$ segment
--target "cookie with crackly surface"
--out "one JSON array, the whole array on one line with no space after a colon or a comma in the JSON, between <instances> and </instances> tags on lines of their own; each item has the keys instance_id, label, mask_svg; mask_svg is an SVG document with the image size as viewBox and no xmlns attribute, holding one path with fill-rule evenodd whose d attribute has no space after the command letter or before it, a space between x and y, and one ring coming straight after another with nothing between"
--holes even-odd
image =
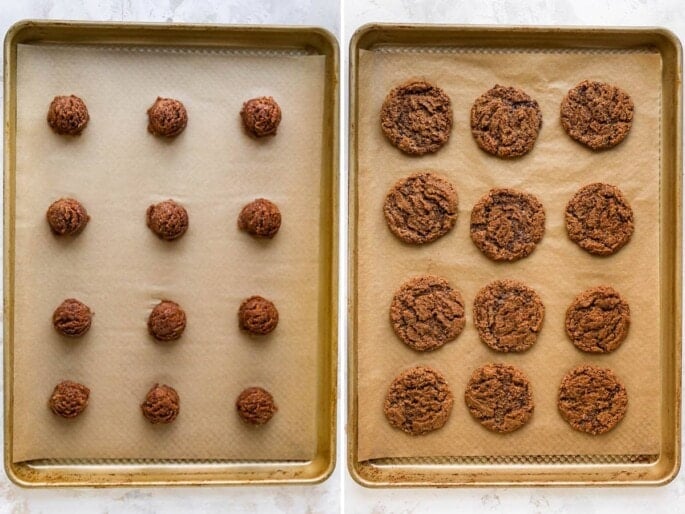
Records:
<instances>
[{"instance_id":1,"label":"cookie with crackly surface","mask_svg":"<svg viewBox=\"0 0 685 514\"><path fill-rule=\"evenodd\" d=\"M613 287L604 285L585 290L577 296L567 310L565 322L566 331L573 344L582 351L593 353L607 353L616 350L622 343L626 339L630 322L630 312L629 305Z\"/></svg>"}]
</instances>

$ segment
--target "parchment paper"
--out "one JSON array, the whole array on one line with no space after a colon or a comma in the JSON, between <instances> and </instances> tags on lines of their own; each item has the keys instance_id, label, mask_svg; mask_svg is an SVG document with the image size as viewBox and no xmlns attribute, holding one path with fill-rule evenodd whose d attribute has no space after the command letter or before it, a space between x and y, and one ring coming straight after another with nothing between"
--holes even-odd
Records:
<instances>
[{"instance_id":1,"label":"parchment paper","mask_svg":"<svg viewBox=\"0 0 685 514\"><path fill-rule=\"evenodd\" d=\"M315 455L319 341L319 219L325 57L244 52L20 46L18 50L18 82L14 427L14 456L17 461L40 458L309 459ZM81 138L58 137L49 129L44 118L54 95L72 93L84 98L92 118ZM257 197L268 197L280 207L284 223L274 240L260 242L239 231L235 222L242 206ZM276 137L256 141L243 133L239 113L244 100L265 94L275 97L284 114ZM169 243L157 239L144 224L148 205L169 198L179 200L189 211L190 229L180 241ZM85 231L72 241L52 237L44 216L49 203L66 195L82 200L92 218ZM146 110L158 95L182 99L190 115L187 129L172 142L148 134ZM238 330L237 311L242 300L255 293L273 300L280 313L279 327L268 337L253 339ZM152 307L162 298L176 300L187 312L188 326L180 341L160 345L147 334L146 320ZM51 328L52 310L67 297L81 298L95 313L92 327L84 339L66 340ZM256 429L240 422L233 405L242 388L260 385L272 392L279 410L269 424ZM82 416L69 422L53 415L46 405L54 385L64 378L79 381L91 388L91 402ZM139 405L155 382L170 384L180 393L181 413L173 425L153 426L142 417Z\"/></svg>"},{"instance_id":2,"label":"parchment paper","mask_svg":"<svg viewBox=\"0 0 685 514\"><path fill-rule=\"evenodd\" d=\"M358 272L358 458L515 455L654 454L659 452L660 410L659 358L660 350L659 305L659 198L660 56L654 53L582 53L360 52L359 107L357 263ZM393 292L409 277L427 273L443 276L462 292L467 306L467 325L457 340L432 353L418 353L405 346L392 332L388 311ZM542 241L530 256L515 263L493 263L478 250L469 238L470 211L475 202L492 187L516 187L537 195L546 209L546 230ZM384 139L378 118L382 102L389 89L411 78L424 78L442 87L453 101L454 125L449 143L435 154L416 158L402 154ZM417 247L403 244L389 232L381 210L386 192L399 179L424 168L447 176L459 192L459 217L454 230L434 243ZM480 288L498 278L520 279L538 291L546 308L544 324L536 344L523 354L500 354L481 344L472 320L473 299ZM532 153L515 160L502 160L480 151L470 133L469 116L473 100L496 84L520 86L541 104L544 125ZM597 154L568 138L559 121L559 104L568 90L586 77L614 83L628 91L636 104L632 132L620 146ZM631 242L613 257L601 258L590 255L567 239L563 212L569 198L583 185L597 180L617 185L626 195L635 213L635 231ZM625 384L629 397L628 413L611 433L595 437L572 430L559 414L556 405L559 382L567 371L584 362L612 368ZM527 426L504 436L488 431L472 418L464 404L464 389L473 369L490 361L518 365L531 379L536 410ZM443 371L456 398L451 416L443 429L415 438L391 427L383 415L383 401L391 380L402 370L422 363ZM628 301L631 311L630 333L621 347L611 354L595 356L576 350L564 332L565 310L579 292L599 284L612 284Z\"/></svg>"}]
</instances>

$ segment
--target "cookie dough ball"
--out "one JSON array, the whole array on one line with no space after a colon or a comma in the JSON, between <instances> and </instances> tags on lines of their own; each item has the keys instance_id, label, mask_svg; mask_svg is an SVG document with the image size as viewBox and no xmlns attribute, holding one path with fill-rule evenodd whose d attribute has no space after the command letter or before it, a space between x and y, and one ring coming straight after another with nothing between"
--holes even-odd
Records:
<instances>
[{"instance_id":1,"label":"cookie dough ball","mask_svg":"<svg viewBox=\"0 0 685 514\"><path fill-rule=\"evenodd\" d=\"M272 238L276 235L281 225L281 214L277 206L272 202L266 199L259 198L244 206L239 215L238 220L238 228L254 236L262 238Z\"/></svg>"},{"instance_id":2,"label":"cookie dough ball","mask_svg":"<svg viewBox=\"0 0 685 514\"><path fill-rule=\"evenodd\" d=\"M576 297L566 312L566 331L575 346L582 351L593 353L608 353L618 348L627 336L630 320L630 312L629 305L612 286L598 286L584 291Z\"/></svg>"},{"instance_id":3,"label":"cookie dough ball","mask_svg":"<svg viewBox=\"0 0 685 514\"><path fill-rule=\"evenodd\" d=\"M152 311L148 319L148 329L150 334L156 339L160 341L170 341L179 339L186 327L186 315L184 310L177 303L167 300L162 300Z\"/></svg>"},{"instance_id":4,"label":"cookie dough ball","mask_svg":"<svg viewBox=\"0 0 685 514\"><path fill-rule=\"evenodd\" d=\"M188 119L187 112L182 102L175 99L158 97L152 106L148 109L147 113L149 118L148 131L152 134L157 136L174 137L178 135L185 129Z\"/></svg>"},{"instance_id":5,"label":"cookie dough ball","mask_svg":"<svg viewBox=\"0 0 685 514\"><path fill-rule=\"evenodd\" d=\"M271 419L278 409L271 394L261 387L250 387L241 392L236 401L236 407L238 414L243 421L252 425L264 425Z\"/></svg>"},{"instance_id":6,"label":"cookie dough ball","mask_svg":"<svg viewBox=\"0 0 685 514\"><path fill-rule=\"evenodd\" d=\"M53 325L56 330L63 335L70 337L78 337L82 336L89 330L92 320L92 313L88 306L75 298L70 298L63 301L55 310L53 314Z\"/></svg>"},{"instance_id":7,"label":"cookie dough ball","mask_svg":"<svg viewBox=\"0 0 685 514\"><path fill-rule=\"evenodd\" d=\"M68 380L65 380L56 385L50 398L48 404L53 413L64 418L74 418L81 414L87 407L90 393L89 388L79 383Z\"/></svg>"},{"instance_id":8,"label":"cookie dough ball","mask_svg":"<svg viewBox=\"0 0 685 514\"><path fill-rule=\"evenodd\" d=\"M279 318L278 312L274 304L270 301L260 296L252 296L242 302L239 309L238 316L240 329L244 330L253 335L265 335L271 332L276 328Z\"/></svg>"},{"instance_id":9,"label":"cookie dough ball","mask_svg":"<svg viewBox=\"0 0 685 514\"><path fill-rule=\"evenodd\" d=\"M183 206L172 200L167 200L150 206L147 210L147 225L159 238L169 241L177 239L184 235L188 228L189 224L188 214L186 210Z\"/></svg>"},{"instance_id":10,"label":"cookie dough ball","mask_svg":"<svg viewBox=\"0 0 685 514\"><path fill-rule=\"evenodd\" d=\"M84 206L78 201L72 198L61 198L50 205L46 214L46 218L53 233L60 236L69 235L76 235L82 231L86 226L90 218Z\"/></svg>"},{"instance_id":11,"label":"cookie dough ball","mask_svg":"<svg viewBox=\"0 0 685 514\"><path fill-rule=\"evenodd\" d=\"M179 413L180 405L180 401L179 396L175 389L167 385L155 384L149 391L146 396L145 400L141 405L142 412L145 418L152 424L167 424L173 422Z\"/></svg>"},{"instance_id":12,"label":"cookie dough ball","mask_svg":"<svg viewBox=\"0 0 685 514\"><path fill-rule=\"evenodd\" d=\"M270 135L275 135L281 120L281 110L279 106L272 97L260 97L251 99L245 102L240 113L244 126L248 133L257 137L262 137Z\"/></svg>"},{"instance_id":13,"label":"cookie dough ball","mask_svg":"<svg viewBox=\"0 0 685 514\"><path fill-rule=\"evenodd\" d=\"M85 128L89 120L89 115L87 107L82 99L74 95L68 96L56 96L50 104L47 116L47 121L52 130L58 134L65 135L80 135Z\"/></svg>"}]
</instances>

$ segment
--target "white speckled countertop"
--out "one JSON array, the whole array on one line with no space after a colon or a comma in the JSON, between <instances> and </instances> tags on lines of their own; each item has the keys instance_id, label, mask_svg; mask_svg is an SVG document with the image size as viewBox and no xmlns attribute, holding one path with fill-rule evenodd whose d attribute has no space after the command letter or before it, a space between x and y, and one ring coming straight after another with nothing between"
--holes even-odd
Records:
<instances>
[{"instance_id":1,"label":"white speckled countertop","mask_svg":"<svg viewBox=\"0 0 685 514\"><path fill-rule=\"evenodd\" d=\"M29 490L12 485L0 472L0 513L116 513L120 512L139 513L235 512L240 513L372 513L376 514L433 512L549 513L559 514L612 512L629 513L634 512L685 513L685 473L681 473L671 484L660 488L561 489L555 488L370 490L359 487L348 477L345 460L344 417L345 389L340 381L340 396L338 465L332 477L321 485L309 487L160 488ZM646 25L667 27L685 40L685 12L679 0L494 0L345 0L341 17L340 3L335 0L0 0L0 30L3 35L14 22L27 18L175 22L303 24L323 26L338 36L342 54L341 82L345 99L347 82L347 50L349 39L357 27L372 21L385 22L557 25ZM341 326L340 371L344 378L346 329ZM342 270L341 290L346 283L346 272ZM343 185L342 206L346 205L346 189ZM343 124L348 107L343 99ZM346 181L346 168L343 164L341 176ZM341 155L346 156L346 145L343 141ZM346 228L343 224L340 231L346 239ZM342 310L340 320L346 319Z\"/></svg>"}]
</instances>

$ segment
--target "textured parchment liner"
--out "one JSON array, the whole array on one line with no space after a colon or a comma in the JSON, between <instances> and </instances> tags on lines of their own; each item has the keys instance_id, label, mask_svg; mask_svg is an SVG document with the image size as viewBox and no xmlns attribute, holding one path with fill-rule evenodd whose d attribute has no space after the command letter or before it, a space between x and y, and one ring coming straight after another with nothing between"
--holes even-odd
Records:
<instances>
[{"instance_id":1,"label":"textured parchment liner","mask_svg":"<svg viewBox=\"0 0 685 514\"><path fill-rule=\"evenodd\" d=\"M358 459L425 456L609 454L653 454L659 452L660 408L659 360L660 346L658 265L659 181L660 55L644 53L440 53L388 53L361 51L358 102L358 209L357 234L358 290ZM467 326L458 339L433 353L417 353L400 342L390 327L388 309L394 291L407 277L430 272L445 277L463 293L467 306ZM545 237L531 256L515 263L495 264L479 252L469 237L470 208L492 186L517 187L538 195L547 214ZM384 97L393 86L412 78L424 78L442 87L453 100L454 128L448 144L436 154L417 158L402 154L384 139L377 116ZM404 246L387 228L382 213L383 196L396 180L423 168L434 170L448 177L458 189L460 205L456 229L436 242L420 247ZM535 347L523 354L496 354L479 341L473 322L473 300L478 290L496 277L522 280L538 291L546 307L544 325ZM480 151L470 134L469 115L473 100L496 83L521 87L540 103L544 123L533 152L517 160L502 160ZM636 104L635 122L628 138L613 150L595 154L572 140L564 133L559 120L559 105L567 90L585 78L608 81L626 88ZM571 242L566 235L563 212L566 202L579 187L594 180L619 185L635 211L635 233L629 245L610 258L593 257ZM628 414L615 430L605 435L594 437L573 431L559 415L556 404L559 381L567 370L585 361L612 368L625 383L629 396ZM509 435L493 434L472 419L463 401L464 388L473 369L489 361L512 363L524 370L531 379L536 410L527 426ZM451 418L441 431L414 438L390 427L382 412L383 399L393 377L405 368L420 364L432 365L444 373L456 397ZM631 307L632 321L628 338L620 349L609 355L591 356L576 350L564 332L564 312L574 296L585 288L604 283L612 284L625 296Z\"/></svg>"},{"instance_id":2,"label":"textured parchment liner","mask_svg":"<svg viewBox=\"0 0 685 514\"><path fill-rule=\"evenodd\" d=\"M18 47L17 163L14 444L15 461L40 458L311 459L316 453L316 429L319 268L319 217L324 75L324 56L270 56L201 51L193 52L41 46ZM51 133L44 118L53 95L67 93L83 97L92 117L81 138L62 138ZM271 94L282 106L283 118L277 137L256 141L243 134L239 114L244 99ZM236 229L237 215L244 204L262 195L280 205L284 225L273 241L257 241ZM171 244L159 240L145 227L145 210L149 204L172 197L187 206L191 226L183 239ZM86 230L75 240L60 240L52 236L44 218L47 205L60 196L74 196L84 203L92 218ZM272 299L280 311L280 323L272 335L254 340L238 331L237 310L242 299L256 293ZM183 100L190 116L186 131L172 142L148 134L146 110L159 94ZM146 322L150 309L163 297L178 301L188 313L188 328L180 341L158 345L147 335ZM80 340L63 340L51 327L51 311L66 297L78 297L96 312L90 333ZM90 405L82 417L68 422L51 415L46 403L55 383L68 377L92 388ZM240 422L233 403L243 387L261 385L272 392L280 410L267 426L254 429ZM141 415L139 404L155 381L173 385L181 396L181 414L171 426L151 426Z\"/></svg>"}]
</instances>

